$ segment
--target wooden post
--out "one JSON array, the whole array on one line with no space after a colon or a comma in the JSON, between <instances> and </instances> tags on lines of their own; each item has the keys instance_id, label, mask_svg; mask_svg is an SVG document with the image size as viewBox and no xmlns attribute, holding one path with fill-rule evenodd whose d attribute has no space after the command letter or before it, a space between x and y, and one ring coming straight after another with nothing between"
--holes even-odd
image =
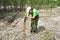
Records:
<instances>
[{"instance_id":1,"label":"wooden post","mask_svg":"<svg viewBox=\"0 0 60 40\"><path fill-rule=\"evenodd\" d=\"M26 40L26 21L27 19L26 14L26 10L24 16L25 16L24 21L24 40Z\"/></svg>"},{"instance_id":2,"label":"wooden post","mask_svg":"<svg viewBox=\"0 0 60 40\"><path fill-rule=\"evenodd\" d=\"M26 16L24 19L24 40L26 40Z\"/></svg>"}]
</instances>

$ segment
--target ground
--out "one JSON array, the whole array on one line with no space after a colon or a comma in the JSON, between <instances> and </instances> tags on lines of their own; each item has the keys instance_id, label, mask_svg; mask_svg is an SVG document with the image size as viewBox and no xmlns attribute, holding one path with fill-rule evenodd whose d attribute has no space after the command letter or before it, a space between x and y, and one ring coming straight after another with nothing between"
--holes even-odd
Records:
<instances>
[{"instance_id":1,"label":"ground","mask_svg":"<svg viewBox=\"0 0 60 40\"><path fill-rule=\"evenodd\" d=\"M38 23L38 30L37 34L35 33L31 34L30 31L30 26L31 20L29 19L27 19L26 24L26 40L44 40L44 36L43 31L47 30L52 31L53 35L52 33L52 36L55 36L56 39L57 40L59 40L60 36L59 33L60 35L60 8L54 8L49 10L41 9L39 10L40 14L40 17ZM24 30L23 32L24 28L24 16L22 14L22 19L20 16L16 19L13 21L14 22L9 25L5 25L6 23L6 21L0 21L0 40L24 40L24 34L23 36ZM55 35L55 34L56 34L57 35ZM48 36L48 38L49 38L49 37Z\"/></svg>"}]
</instances>

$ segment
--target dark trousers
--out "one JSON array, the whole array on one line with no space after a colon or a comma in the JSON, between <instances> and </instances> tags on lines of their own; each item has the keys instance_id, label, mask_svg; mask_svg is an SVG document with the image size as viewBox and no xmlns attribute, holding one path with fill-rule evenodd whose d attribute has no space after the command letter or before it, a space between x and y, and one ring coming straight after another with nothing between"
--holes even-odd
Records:
<instances>
[{"instance_id":1,"label":"dark trousers","mask_svg":"<svg viewBox=\"0 0 60 40\"><path fill-rule=\"evenodd\" d=\"M38 22L39 16L38 15L33 19L31 19L31 31L36 31L37 29Z\"/></svg>"}]
</instances>

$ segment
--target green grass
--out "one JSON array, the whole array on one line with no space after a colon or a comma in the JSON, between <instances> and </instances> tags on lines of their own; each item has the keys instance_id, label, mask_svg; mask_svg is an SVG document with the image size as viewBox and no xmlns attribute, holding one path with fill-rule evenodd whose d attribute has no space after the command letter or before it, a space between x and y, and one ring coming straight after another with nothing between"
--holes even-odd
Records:
<instances>
[{"instance_id":1,"label":"green grass","mask_svg":"<svg viewBox=\"0 0 60 40\"><path fill-rule=\"evenodd\" d=\"M43 31L44 36L44 40L53 40L52 36L52 32L47 30Z\"/></svg>"}]
</instances>

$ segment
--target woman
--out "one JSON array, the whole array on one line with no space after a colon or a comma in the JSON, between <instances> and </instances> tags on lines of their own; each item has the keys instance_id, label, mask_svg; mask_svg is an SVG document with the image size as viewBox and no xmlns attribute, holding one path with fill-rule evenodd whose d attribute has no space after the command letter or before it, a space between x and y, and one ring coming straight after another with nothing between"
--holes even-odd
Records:
<instances>
[{"instance_id":1,"label":"woman","mask_svg":"<svg viewBox=\"0 0 60 40\"><path fill-rule=\"evenodd\" d=\"M26 17L31 18L31 31L29 32L33 33L32 32L36 33L37 32L37 28L39 16L39 14L38 10L31 8L28 13L28 16Z\"/></svg>"}]
</instances>

